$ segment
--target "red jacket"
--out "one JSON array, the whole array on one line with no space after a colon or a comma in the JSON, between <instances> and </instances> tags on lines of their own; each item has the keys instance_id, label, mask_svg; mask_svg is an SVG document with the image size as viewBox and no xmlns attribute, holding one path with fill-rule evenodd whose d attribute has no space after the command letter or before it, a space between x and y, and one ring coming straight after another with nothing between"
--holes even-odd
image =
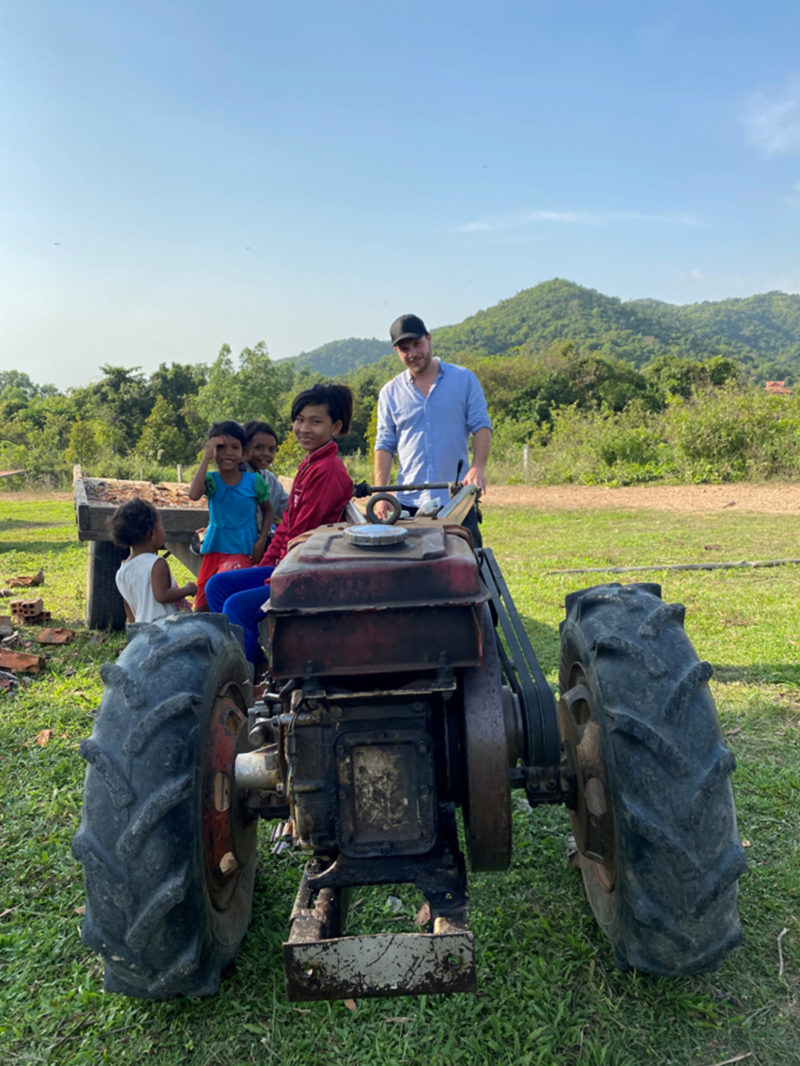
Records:
<instances>
[{"instance_id":1,"label":"red jacket","mask_svg":"<svg viewBox=\"0 0 800 1066\"><path fill-rule=\"evenodd\" d=\"M261 566L275 566L285 556L289 541L302 533L325 524L339 521L345 506L353 495L353 483L338 455L338 445L333 440L306 456L299 466L289 494L289 503L272 541L260 562Z\"/></svg>"}]
</instances>

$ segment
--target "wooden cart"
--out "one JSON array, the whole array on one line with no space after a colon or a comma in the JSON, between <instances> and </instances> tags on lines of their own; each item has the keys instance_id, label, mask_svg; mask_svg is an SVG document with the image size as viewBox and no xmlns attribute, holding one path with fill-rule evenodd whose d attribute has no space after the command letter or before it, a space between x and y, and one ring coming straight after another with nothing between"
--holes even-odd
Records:
<instances>
[{"instance_id":1,"label":"wooden cart","mask_svg":"<svg viewBox=\"0 0 800 1066\"><path fill-rule=\"evenodd\" d=\"M122 629L125 625L124 604L115 584L115 574L121 562L127 555L127 549L120 549L112 542L108 528L108 518L119 505L135 497L141 497L153 503L160 512L166 534L166 548L196 576L199 571L200 557L189 550L193 533L208 524L208 511L205 499L193 501L188 498L188 485L177 483L158 483L84 477L79 466L74 466L73 478L78 539L90 542L87 574L86 625L91 628L107 628Z\"/></svg>"}]
</instances>

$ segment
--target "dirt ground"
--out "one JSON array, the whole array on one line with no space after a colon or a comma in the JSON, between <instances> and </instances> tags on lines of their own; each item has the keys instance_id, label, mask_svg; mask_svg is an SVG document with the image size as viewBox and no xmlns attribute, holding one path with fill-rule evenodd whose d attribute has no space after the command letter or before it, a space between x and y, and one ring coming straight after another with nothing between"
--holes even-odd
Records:
<instances>
[{"instance_id":1,"label":"dirt ground","mask_svg":"<svg viewBox=\"0 0 800 1066\"><path fill-rule=\"evenodd\" d=\"M638 486L611 488L599 486L569 486L490 485L482 503L486 509L509 507L530 507L543 510L642 509L673 511L687 513L715 512L734 507L743 512L777 514L800 513L800 483L774 483L738 483L727 485ZM48 495L50 499L73 500L72 493L22 493L0 492L0 508L4 501L40 501Z\"/></svg>"},{"instance_id":2,"label":"dirt ground","mask_svg":"<svg viewBox=\"0 0 800 1066\"><path fill-rule=\"evenodd\" d=\"M529 507L543 510L642 509L694 513L714 512L735 507L740 512L779 514L800 513L800 483L736 483L729 485L633 486L612 488L597 486L498 486L490 485L481 503L485 510L507 507Z\"/></svg>"}]
</instances>

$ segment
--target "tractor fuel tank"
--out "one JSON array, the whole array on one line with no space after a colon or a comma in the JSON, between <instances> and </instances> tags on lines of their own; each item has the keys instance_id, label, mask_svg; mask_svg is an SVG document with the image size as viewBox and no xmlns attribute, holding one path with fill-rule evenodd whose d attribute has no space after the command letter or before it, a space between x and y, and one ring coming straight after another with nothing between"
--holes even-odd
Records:
<instances>
[{"instance_id":1,"label":"tractor fuel tank","mask_svg":"<svg viewBox=\"0 0 800 1066\"><path fill-rule=\"evenodd\" d=\"M442 667L476 666L482 661L480 610L489 597L467 534L460 526L446 526L434 519L417 519L392 526L330 526L317 530L292 547L272 576L267 621L272 675L278 678L430 671ZM371 538L363 531L377 531Z\"/></svg>"}]
</instances>

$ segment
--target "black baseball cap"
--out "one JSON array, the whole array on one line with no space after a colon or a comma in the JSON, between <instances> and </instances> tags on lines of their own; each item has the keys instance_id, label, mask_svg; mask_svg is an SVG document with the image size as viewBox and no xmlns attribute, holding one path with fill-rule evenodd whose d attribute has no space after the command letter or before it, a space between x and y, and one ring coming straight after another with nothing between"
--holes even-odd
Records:
<instances>
[{"instance_id":1,"label":"black baseball cap","mask_svg":"<svg viewBox=\"0 0 800 1066\"><path fill-rule=\"evenodd\" d=\"M413 314L406 314L399 317L393 322L390 328L390 335L393 348L405 339L417 339L421 337L426 336L429 332L422 319Z\"/></svg>"}]
</instances>

